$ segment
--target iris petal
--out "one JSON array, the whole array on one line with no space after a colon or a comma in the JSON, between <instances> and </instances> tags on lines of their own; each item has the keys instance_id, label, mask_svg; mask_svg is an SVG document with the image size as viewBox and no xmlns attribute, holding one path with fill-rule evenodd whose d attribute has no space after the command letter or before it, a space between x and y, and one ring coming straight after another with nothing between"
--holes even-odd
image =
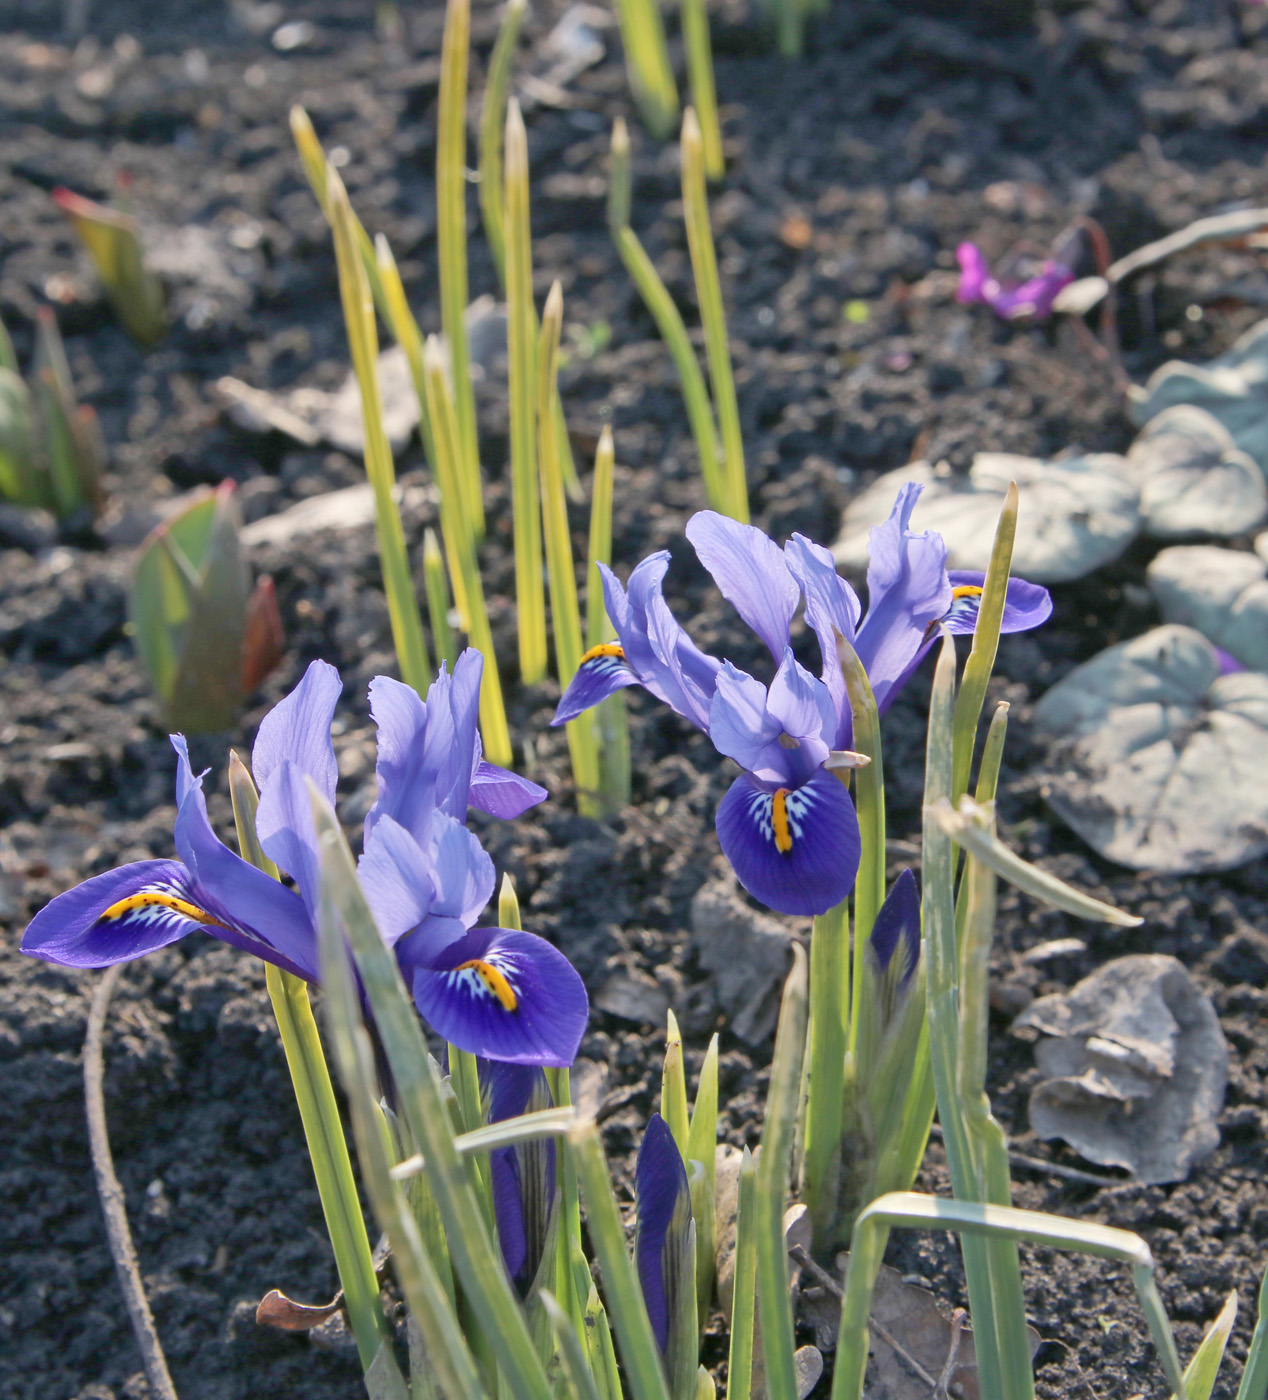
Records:
<instances>
[{"instance_id":1,"label":"iris petal","mask_svg":"<svg viewBox=\"0 0 1268 1400\"><path fill-rule=\"evenodd\" d=\"M423 962L412 962L408 939L398 946L398 956L412 985L417 1008L436 1033L456 1046L484 1058L523 1064L567 1066L574 1060L588 1017L588 999L579 975L564 956L544 940L528 933L495 928L474 928Z\"/></svg>"},{"instance_id":2,"label":"iris petal","mask_svg":"<svg viewBox=\"0 0 1268 1400\"><path fill-rule=\"evenodd\" d=\"M1040 625L1050 617L1053 607L1051 596L1047 589L1019 578L1009 578L1001 627L1002 634L1029 630ZM985 575L979 572L965 571L950 571L948 576L953 590L953 602L942 624L953 634L968 634L974 632Z\"/></svg>"},{"instance_id":3,"label":"iris petal","mask_svg":"<svg viewBox=\"0 0 1268 1400\"><path fill-rule=\"evenodd\" d=\"M482 759L478 762L472 778L469 796L469 804L490 815L507 820L516 818L548 797L548 790L534 782Z\"/></svg>"},{"instance_id":4,"label":"iris petal","mask_svg":"<svg viewBox=\"0 0 1268 1400\"><path fill-rule=\"evenodd\" d=\"M722 593L751 628L763 639L778 663L790 641L790 624L801 597L782 550L765 534L754 526L743 524L711 511L700 511L687 522L686 535Z\"/></svg>"},{"instance_id":5,"label":"iris petal","mask_svg":"<svg viewBox=\"0 0 1268 1400\"><path fill-rule=\"evenodd\" d=\"M332 805L335 799L337 767L330 736L334 710L342 692L342 685L336 668L322 661L314 660L295 689L269 712L261 723L252 753L252 770L255 781L262 790L271 775L285 761L290 761L314 781Z\"/></svg>"},{"instance_id":6,"label":"iris petal","mask_svg":"<svg viewBox=\"0 0 1268 1400\"><path fill-rule=\"evenodd\" d=\"M745 773L734 782L719 807L715 823L722 849L744 888L768 907L788 914L811 915L824 913L842 900L853 886L860 856L860 839L856 811L842 782L822 768L807 783L793 790L767 791Z\"/></svg>"},{"instance_id":7,"label":"iris petal","mask_svg":"<svg viewBox=\"0 0 1268 1400\"><path fill-rule=\"evenodd\" d=\"M805 619L818 638L822 660L822 679L827 686L837 718L837 728L832 740L832 748L848 747L852 729L850 706L838 658L836 637L838 633L853 644L861 614L861 605L853 588L838 574L830 551L798 534L794 534L784 547L789 569L805 595Z\"/></svg>"},{"instance_id":8,"label":"iris petal","mask_svg":"<svg viewBox=\"0 0 1268 1400\"><path fill-rule=\"evenodd\" d=\"M269 875L239 857L217 838L207 815L201 777L195 778L190 770L185 740L179 735L171 738L178 757L178 792L182 793L174 831L175 848L199 894L199 902L238 932L234 938L221 931L217 935L312 981L319 980L315 929L302 899Z\"/></svg>"},{"instance_id":9,"label":"iris petal","mask_svg":"<svg viewBox=\"0 0 1268 1400\"><path fill-rule=\"evenodd\" d=\"M382 815L390 816L421 842L427 819L439 800L438 779L443 755L456 747L453 723L449 705L427 705L413 688L391 678L379 676L370 681L369 693L371 714L377 728L376 776L379 792L365 819L366 839Z\"/></svg>"},{"instance_id":10,"label":"iris petal","mask_svg":"<svg viewBox=\"0 0 1268 1400\"><path fill-rule=\"evenodd\" d=\"M257 832L263 850L283 872L293 877L311 921L316 922L321 881L319 854L311 801L307 787L307 775L294 763L285 759L262 789L256 819Z\"/></svg>"},{"instance_id":11,"label":"iris petal","mask_svg":"<svg viewBox=\"0 0 1268 1400\"><path fill-rule=\"evenodd\" d=\"M938 532L913 532L908 525L921 489L915 482L903 485L889 519L871 531L869 539L869 610L856 638L855 648L871 683L879 710L884 710L911 674L927 647L930 624L942 620L952 603L952 589L945 570L946 546Z\"/></svg>"},{"instance_id":12,"label":"iris petal","mask_svg":"<svg viewBox=\"0 0 1268 1400\"><path fill-rule=\"evenodd\" d=\"M418 926L430 913L434 897L434 887L422 850L411 834L392 818L383 816L368 836L357 867L358 879L383 938L390 945Z\"/></svg>"},{"instance_id":13,"label":"iris petal","mask_svg":"<svg viewBox=\"0 0 1268 1400\"><path fill-rule=\"evenodd\" d=\"M636 1217L635 1261L647 1313L661 1354L668 1348L673 1307L672 1289L679 1272L679 1257L687 1245L691 1216L689 1185L685 1166L671 1130L658 1112L650 1116L638 1154L635 1173Z\"/></svg>"},{"instance_id":14,"label":"iris petal","mask_svg":"<svg viewBox=\"0 0 1268 1400\"><path fill-rule=\"evenodd\" d=\"M134 959L170 944L197 929L212 932L208 924L173 907L177 903L196 909L198 897L188 870L176 860L149 860L126 865L92 878L57 896L34 917L22 937L21 951L46 961L70 967L103 967ZM148 893L162 897L158 900L138 902L138 907L108 919L102 917L107 909Z\"/></svg>"},{"instance_id":15,"label":"iris petal","mask_svg":"<svg viewBox=\"0 0 1268 1400\"><path fill-rule=\"evenodd\" d=\"M566 723L623 688L641 683L640 678L626 660L624 648L614 642L591 649L584 657L562 696L551 724L557 726Z\"/></svg>"}]
</instances>

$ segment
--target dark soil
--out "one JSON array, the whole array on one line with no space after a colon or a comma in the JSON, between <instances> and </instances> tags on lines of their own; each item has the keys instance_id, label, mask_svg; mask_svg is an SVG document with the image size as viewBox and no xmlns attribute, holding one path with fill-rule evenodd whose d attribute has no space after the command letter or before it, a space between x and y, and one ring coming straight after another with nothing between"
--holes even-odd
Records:
<instances>
[{"instance_id":1,"label":"dark soil","mask_svg":"<svg viewBox=\"0 0 1268 1400\"><path fill-rule=\"evenodd\" d=\"M129 556L155 499L232 476L252 518L361 478L354 460L236 431L219 415L209 386L226 373L261 387L338 383L347 359L329 239L289 143L287 107L306 105L371 231L389 235L423 326L438 327L432 170L440 6L404 7L405 41L376 38L366 4L211 4L94 6L88 38L67 41L53 0L7 0L0 46L0 309L25 361L35 307L56 299L80 393L98 410L111 451L109 534L0 553L0 921L0 1094L3 1274L0 1278L0 1394L13 1400L139 1400L147 1394L93 1197L81 1100L81 1043L94 978L31 962L15 950L29 915L70 884L126 860L171 854L173 756L124 631ZM837 0L796 64L778 60L757 18L730 3L714 18L717 77L731 164L713 203L737 365L755 518L780 537L797 528L829 543L850 492L919 453L963 467L975 450L1123 449L1131 430L1103 371L1061 330L1007 327L954 303L954 244L971 236L996 256L1020 238L1043 245L1082 212L1100 220L1119 253L1204 213L1268 200L1265 11L1228 0L1057 0L938 18L899 0ZM332 1295L335 1273L259 965L225 946L193 938L129 968L111 1013L106 1050L114 1148L157 1321L180 1393L194 1400L357 1395L355 1355L255 1327L253 1305L270 1286L314 1302ZM1090 1188L1019 1170L1017 1202L1140 1230L1157 1256L1164 1296L1187 1355L1231 1288L1243 1303L1230 1354L1244 1356L1268 1239L1265 876L1260 868L1189 880L1132 875L1099 861L1049 815L1040 795L1043 756L1026 737L1027 704L1074 664L1154 620L1140 587L1150 551L1139 549L1112 570L1056 591L1057 615L1043 632L1004 643L997 692L1015 702L1001 805L1006 836L1029 858L1146 918L1136 932L1085 926L1003 892L996 963L1000 982L1024 980L1014 957L1037 942L1077 932L1089 950L1027 974L1034 993L1069 985L1114 954L1153 950L1178 955L1213 996L1233 1053L1221 1148L1183 1186ZM731 776L705 740L645 697L633 699L634 805L604 826L575 816L563 738L547 726L556 692L521 689L515 679L505 403L495 383L481 387L481 434L491 525L483 562L521 766L549 785L553 800L520 822L483 828L497 864L516 877L528 926L558 941L594 990L619 970L639 975L679 1010L694 1067L712 1029L721 1029L726 1138L755 1142L766 1061L729 1033L688 945L690 897L721 866L711 816ZM704 503L672 367L607 240L602 201L609 122L629 105L615 30L604 62L572 83L569 106L529 111L538 291L562 278L569 322L612 331L599 353L572 352L562 389L582 462L606 420L618 445L615 554L626 570L653 547L676 550L668 594L701 643L742 663L758 660L753 642L711 590L681 536L686 517ZM195 741L195 762L221 775L228 745L247 746L261 716L317 655L339 665L347 685L337 733L345 817L360 821L374 764L364 685L394 662L369 529L259 551L278 588L290 650L237 732ZM1042 1395L1165 1396L1127 1275L1099 1263L1025 1251ZM205 231L167 340L144 355L118 329L47 192L60 183L103 197L126 168L146 227ZM1268 281L1246 255L1208 251L1179 261L1121 309L1126 365L1137 380L1168 355L1218 352L1257 315ZM657 1026L597 1011L581 1054L609 1069L605 1145L616 1158L631 1151L658 1089ZM692 304L674 150L636 137L635 222L675 295ZM892 710L884 734L895 869L917 838L925 677ZM994 1043L993 1102L1022 1151L1074 1161L1026 1132L1032 1055L998 1023ZM902 1239L893 1257L952 1303L962 1300L958 1255L948 1241ZM541 69L536 50L563 4L552 0L530 21L520 70ZM497 22L483 5L474 18L476 92ZM281 21L310 20L308 43L280 53L269 38ZM414 551L435 508L419 489L405 511ZM472 236L472 294L495 288L479 231ZM210 779L212 820L231 829L223 776ZM936 1144L922 1184L947 1186ZM866 303L864 325L843 318L845 302ZM407 479L423 465L415 449L397 464Z\"/></svg>"}]
</instances>

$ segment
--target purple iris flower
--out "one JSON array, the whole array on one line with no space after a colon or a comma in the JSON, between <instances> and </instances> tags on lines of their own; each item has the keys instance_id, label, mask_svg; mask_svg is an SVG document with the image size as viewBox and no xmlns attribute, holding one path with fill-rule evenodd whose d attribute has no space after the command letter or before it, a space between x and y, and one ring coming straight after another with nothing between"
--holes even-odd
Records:
<instances>
[{"instance_id":1,"label":"purple iris flower","mask_svg":"<svg viewBox=\"0 0 1268 1400\"><path fill-rule=\"evenodd\" d=\"M563 955L532 934L470 927L493 891L492 863L464 824L469 803L502 817L515 816L546 797L544 789L482 760L475 721L482 657L468 650L449 677L443 668L425 703L409 688L381 676L371 684L372 709L379 728L379 797L366 822L385 835L368 843L361 870L366 892L423 1016L448 1041L476 1054L530 1063L569 1064L574 1056L588 1015L585 988ZM265 853L294 880L294 892L235 855L216 836L207 817L200 777L193 776L183 736L171 737L178 756L175 842L179 859L138 862L96 877L50 901L25 930L21 949L33 956L68 966L97 967L133 959L200 929L313 982L320 978L315 927L320 890L320 864L308 790L310 780L333 807L337 770L329 729L342 686L335 668L316 660L295 689L263 719L253 751L252 768L260 793L256 830ZM387 842L406 868L399 869L382 855Z\"/></svg>"},{"instance_id":2,"label":"purple iris flower","mask_svg":"<svg viewBox=\"0 0 1268 1400\"><path fill-rule=\"evenodd\" d=\"M670 558L663 550L636 566L625 589L602 564L606 608L620 639L588 653L561 700L552 723L562 724L624 686L641 685L709 735L716 748L743 769L719 806L715 823L722 848L745 889L771 908L800 916L827 912L853 887L860 851L857 817L847 789L827 763L851 742L852 716L837 653L838 635L852 644L867 672L879 709L886 709L935 641L940 625L955 633L974 630L984 575L946 570L946 547L940 534L910 530L910 518L921 488L913 483L902 488L889 519L871 532L866 616L852 587L838 575L829 551L797 534L781 549L759 530L706 510L691 517L685 533L725 597L768 646L777 669L770 685L701 652L671 614L660 589ZM1040 624L1052 610L1046 588L1010 579L1002 630L1024 630ZM804 618L819 642L822 670L816 677L795 660L791 648L791 621L804 601Z\"/></svg>"},{"instance_id":3,"label":"purple iris flower","mask_svg":"<svg viewBox=\"0 0 1268 1400\"><path fill-rule=\"evenodd\" d=\"M555 1140L548 1136L489 1151L491 1190L497 1234L506 1267L521 1298L527 1298L544 1256L557 1203ZM542 1068L535 1066L481 1061L479 1066L481 1090L490 1124L553 1107L553 1099Z\"/></svg>"},{"instance_id":4,"label":"purple iris flower","mask_svg":"<svg viewBox=\"0 0 1268 1400\"><path fill-rule=\"evenodd\" d=\"M1019 282L1004 281L992 275L984 254L974 243L964 242L957 247L956 254L961 272L956 300L964 304L982 302L1004 320L1032 319L1043 320L1051 314L1053 302L1060 291L1074 280L1074 270L1056 258L1046 260L1036 274Z\"/></svg>"},{"instance_id":5,"label":"purple iris flower","mask_svg":"<svg viewBox=\"0 0 1268 1400\"><path fill-rule=\"evenodd\" d=\"M694 1232L688 1179L683 1159L670 1129L659 1113L650 1117L637 1157L635 1169L636 1218L635 1263L652 1330L671 1377L677 1372L670 1349L686 1342L695 1347L696 1311L694 1304L686 1312L682 1306L682 1280L695 1275L687 1271ZM690 1338L680 1337L684 1329L679 1323L685 1314Z\"/></svg>"}]
</instances>

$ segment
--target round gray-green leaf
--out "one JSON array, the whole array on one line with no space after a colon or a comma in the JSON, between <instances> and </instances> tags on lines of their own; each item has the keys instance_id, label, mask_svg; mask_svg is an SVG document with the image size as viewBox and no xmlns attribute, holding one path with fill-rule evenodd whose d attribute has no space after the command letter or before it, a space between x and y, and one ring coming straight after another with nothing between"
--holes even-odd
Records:
<instances>
[{"instance_id":1,"label":"round gray-green leaf","mask_svg":"<svg viewBox=\"0 0 1268 1400\"><path fill-rule=\"evenodd\" d=\"M1148 569L1147 581L1166 622L1191 626L1246 667L1268 672L1268 562L1256 554L1208 546L1178 546L1161 551Z\"/></svg>"},{"instance_id":2,"label":"round gray-green leaf","mask_svg":"<svg viewBox=\"0 0 1268 1400\"><path fill-rule=\"evenodd\" d=\"M1268 475L1268 319L1246 331L1226 354L1202 366L1183 361L1170 361L1153 372L1143 389L1134 390L1131 397L1132 414L1138 424L1146 424L1168 408L1181 404L1196 405L1208 411L1226 427L1239 448L1249 454Z\"/></svg>"},{"instance_id":3,"label":"round gray-green leaf","mask_svg":"<svg viewBox=\"0 0 1268 1400\"><path fill-rule=\"evenodd\" d=\"M1268 676L1251 670L1222 676L1220 657L1208 639L1189 627L1166 625L1104 651L1053 686L1034 709L1035 729L1053 741L1044 795L1056 813L1100 854L1126 867L1170 873L1187 873L1233 868L1268 853Z\"/></svg>"},{"instance_id":4,"label":"round gray-green leaf","mask_svg":"<svg viewBox=\"0 0 1268 1400\"><path fill-rule=\"evenodd\" d=\"M1180 539L1206 535L1226 537L1241 534L1260 523L1268 511L1268 487L1255 460L1239 448L1223 424L1203 408L1181 403L1165 410L1146 425L1131 446L1124 461L1124 474L1138 487L1145 532L1158 539Z\"/></svg>"},{"instance_id":5,"label":"round gray-green leaf","mask_svg":"<svg viewBox=\"0 0 1268 1400\"><path fill-rule=\"evenodd\" d=\"M954 569L986 570L998 519L1009 483L1016 480L1021 496L1012 567L1013 574L1042 584L1076 579L1117 558L1140 530L1138 490L1123 476L1123 459L1113 453L1072 456L1049 461L1010 454L986 453L976 455L967 477L956 477L919 462L882 476L848 506L834 551L837 563L860 572L866 568L869 530L887 518L902 483L917 480L925 487L912 515L912 529L939 531L949 548L948 566Z\"/></svg>"}]
</instances>

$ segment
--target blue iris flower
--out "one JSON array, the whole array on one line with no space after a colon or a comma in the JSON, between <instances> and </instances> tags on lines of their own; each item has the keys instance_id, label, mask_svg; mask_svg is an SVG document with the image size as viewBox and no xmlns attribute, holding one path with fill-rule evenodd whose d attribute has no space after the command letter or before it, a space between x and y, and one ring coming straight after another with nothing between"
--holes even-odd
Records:
<instances>
[{"instance_id":1,"label":"blue iris flower","mask_svg":"<svg viewBox=\"0 0 1268 1400\"><path fill-rule=\"evenodd\" d=\"M556 1142L552 1137L545 1136L489 1151L490 1182L497 1233L506 1268L522 1300L528 1296L544 1258L558 1206ZM489 1123L496 1123L553 1107L553 1098L541 1067L481 1061L479 1067L480 1084Z\"/></svg>"},{"instance_id":2,"label":"blue iris flower","mask_svg":"<svg viewBox=\"0 0 1268 1400\"><path fill-rule=\"evenodd\" d=\"M936 532L914 532L908 524L921 488L912 482L902 488L889 519L870 533L867 614L851 586L837 574L830 552L797 534L781 549L759 530L706 510L691 517L685 533L723 594L767 645L777 669L769 685L702 652L672 615L661 593L670 554L654 553L635 567L626 588L601 564L607 611L620 639L590 651L560 701L553 723L561 725L624 686L641 685L711 737L715 747L743 769L720 804L715 821L720 843L741 884L760 901L781 912L808 916L825 912L850 893L861 853L857 819L848 791L826 763L830 755L849 746L853 721L836 650L838 634L852 644L866 670L880 711L887 709L944 628L966 634L975 626L984 575L946 569L947 546ZM1046 589L1015 578L1009 582L1003 621L1004 632L1030 629L1048 618L1053 604ZM816 677L797 662L791 648L791 621L804 604L804 619L818 639L823 669Z\"/></svg>"},{"instance_id":3,"label":"blue iris flower","mask_svg":"<svg viewBox=\"0 0 1268 1400\"><path fill-rule=\"evenodd\" d=\"M359 873L365 893L424 1019L447 1041L481 1056L527 1064L571 1064L589 1013L585 987L567 959L544 940L520 931L472 927L494 890L493 864L465 823L469 804L501 817L514 817L547 796L541 787L482 760L476 721L482 657L468 649L448 676L443 667L425 702L410 688L382 676L370 683L371 708L378 729L377 800L369 813ZM260 792L256 830L265 853L295 881L293 891L243 860L218 840L208 820L201 776L194 777L183 736L171 736L177 755L175 860L139 861L95 877L52 900L32 921L22 939L24 953L72 967L100 967L137 958L199 929L312 982L319 980L316 923L320 889L320 864L308 788L310 781L333 807L337 770L329 729L342 686L335 668L315 660L296 688L264 718L253 750L251 767Z\"/></svg>"}]
</instances>

